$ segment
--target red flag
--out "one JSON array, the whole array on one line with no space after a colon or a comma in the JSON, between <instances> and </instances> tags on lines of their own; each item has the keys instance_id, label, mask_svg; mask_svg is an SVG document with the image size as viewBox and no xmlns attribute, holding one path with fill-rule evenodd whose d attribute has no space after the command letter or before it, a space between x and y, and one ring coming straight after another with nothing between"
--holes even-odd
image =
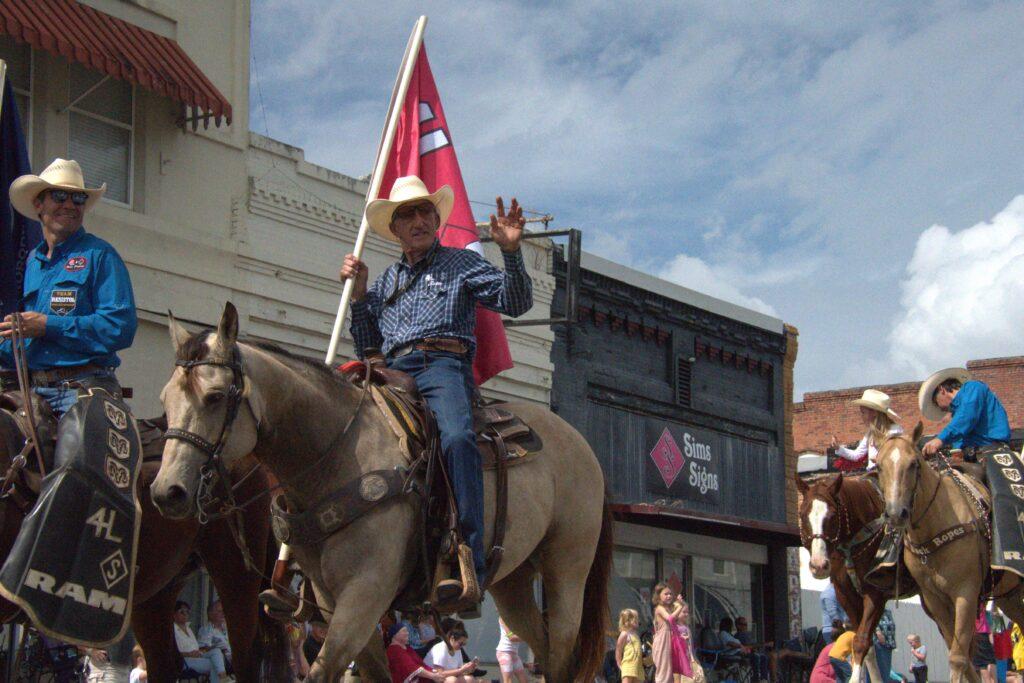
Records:
<instances>
[{"instance_id":1,"label":"red flag","mask_svg":"<svg viewBox=\"0 0 1024 683\"><path fill-rule=\"evenodd\" d=\"M474 219L446 120L424 47L421 47L404 104L400 110L397 130L378 196L387 199L396 178L417 175L432 193L445 184L454 190L454 206L446 224L439 229L440 244L448 247L469 248L483 254ZM504 328L499 314L477 305L475 333L477 344L474 366L475 379L479 385L513 365Z\"/></svg>"}]
</instances>

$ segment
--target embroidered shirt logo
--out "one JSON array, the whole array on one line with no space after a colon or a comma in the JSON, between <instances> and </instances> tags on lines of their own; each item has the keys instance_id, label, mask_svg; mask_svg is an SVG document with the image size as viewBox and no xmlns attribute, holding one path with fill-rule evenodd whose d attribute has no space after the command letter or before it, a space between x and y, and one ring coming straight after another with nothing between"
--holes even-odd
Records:
<instances>
[{"instance_id":1,"label":"embroidered shirt logo","mask_svg":"<svg viewBox=\"0 0 1024 683\"><path fill-rule=\"evenodd\" d=\"M72 312L76 308L77 300L77 289L55 289L51 291L50 302L50 308L53 313L60 316L65 316Z\"/></svg>"},{"instance_id":2,"label":"embroidered shirt logo","mask_svg":"<svg viewBox=\"0 0 1024 683\"><path fill-rule=\"evenodd\" d=\"M86 268L88 262L86 256L76 256L69 258L64 267L67 272L75 272L83 270Z\"/></svg>"}]
</instances>

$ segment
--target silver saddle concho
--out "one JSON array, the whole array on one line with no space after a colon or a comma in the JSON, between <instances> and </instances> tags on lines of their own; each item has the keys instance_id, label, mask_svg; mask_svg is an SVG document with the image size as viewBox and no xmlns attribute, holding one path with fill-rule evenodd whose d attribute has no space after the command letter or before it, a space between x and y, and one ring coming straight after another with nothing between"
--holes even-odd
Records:
<instances>
[{"instance_id":1,"label":"silver saddle concho","mask_svg":"<svg viewBox=\"0 0 1024 683\"><path fill-rule=\"evenodd\" d=\"M127 405L103 389L92 388L60 419L53 469L43 480L38 501L25 519L8 559L0 569L0 594L23 609L41 633L77 645L103 647L121 639L128 628L141 512L135 485L141 468L142 448L138 429Z\"/></svg>"}]
</instances>

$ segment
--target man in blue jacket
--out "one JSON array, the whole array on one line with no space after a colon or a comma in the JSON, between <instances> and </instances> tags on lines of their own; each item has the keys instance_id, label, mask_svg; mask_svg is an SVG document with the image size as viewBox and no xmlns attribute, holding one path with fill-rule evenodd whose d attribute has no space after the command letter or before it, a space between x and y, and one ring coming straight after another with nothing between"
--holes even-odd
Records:
<instances>
[{"instance_id":1,"label":"man in blue jacket","mask_svg":"<svg viewBox=\"0 0 1024 683\"><path fill-rule=\"evenodd\" d=\"M992 509L990 526L992 534L991 556L993 564L1024 577L1024 529L1018 521L1024 513L1024 467L1010 444L1011 432L1006 412L1000 401L985 383L975 380L963 368L951 368L935 373L924 382L919 391L919 406L924 417L936 421L943 419L946 413L951 413L950 421L938 435L925 444L923 450L926 455L934 454L944 445L963 449L964 460L980 462L984 467L986 483L991 493Z\"/></svg>"},{"instance_id":2,"label":"man in blue jacket","mask_svg":"<svg viewBox=\"0 0 1024 683\"><path fill-rule=\"evenodd\" d=\"M59 418L78 400L79 390L100 386L119 398L121 392L113 371L121 363L116 352L131 345L138 325L130 276L120 256L108 242L86 232L83 223L85 213L103 196L106 186L87 188L78 162L58 158L40 174L17 177L10 187L11 204L19 213L40 222L44 239L28 256L21 309L26 358L33 390L49 403ZM5 369L0 377L5 387L15 382L12 349L13 315L0 322L0 367Z\"/></svg>"},{"instance_id":3,"label":"man in blue jacket","mask_svg":"<svg viewBox=\"0 0 1024 683\"><path fill-rule=\"evenodd\" d=\"M1008 443L1010 439L1010 429L1006 412L998 398L985 383L973 379L964 368L950 368L935 373L923 383L919 391L919 406L924 417L934 421L942 420L948 412L952 417L946 427L934 438L926 443L923 450L926 455L932 455L944 445L967 450L998 444Z\"/></svg>"}]
</instances>

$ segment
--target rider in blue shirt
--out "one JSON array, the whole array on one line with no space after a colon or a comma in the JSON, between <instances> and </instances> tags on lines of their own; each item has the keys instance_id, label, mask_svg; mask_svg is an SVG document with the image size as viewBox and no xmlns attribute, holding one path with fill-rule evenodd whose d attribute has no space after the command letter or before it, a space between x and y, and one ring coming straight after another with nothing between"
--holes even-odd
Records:
<instances>
[{"instance_id":1,"label":"rider in blue shirt","mask_svg":"<svg viewBox=\"0 0 1024 683\"><path fill-rule=\"evenodd\" d=\"M930 401L941 410L953 414L950 422L937 436L925 445L924 454L931 455L944 445L960 448L976 447L1009 442L1011 434L1006 412L998 398L985 383L962 376L958 377L951 376L940 380L931 392Z\"/></svg>"},{"instance_id":2,"label":"rider in blue shirt","mask_svg":"<svg viewBox=\"0 0 1024 683\"><path fill-rule=\"evenodd\" d=\"M77 401L79 388L103 387L119 398L121 392L113 371L121 363L116 352L131 345L138 324L132 288L127 269L113 246L82 228L85 213L102 195L106 188L85 189L80 167L75 161L58 159L38 176L30 175L17 178L10 187L11 204L22 214L40 221L44 239L28 256L21 306L26 358L34 391L46 399L59 417ZM8 370L3 375L4 384L11 382L14 365L11 342L13 315L0 322L0 366Z\"/></svg>"}]
</instances>

